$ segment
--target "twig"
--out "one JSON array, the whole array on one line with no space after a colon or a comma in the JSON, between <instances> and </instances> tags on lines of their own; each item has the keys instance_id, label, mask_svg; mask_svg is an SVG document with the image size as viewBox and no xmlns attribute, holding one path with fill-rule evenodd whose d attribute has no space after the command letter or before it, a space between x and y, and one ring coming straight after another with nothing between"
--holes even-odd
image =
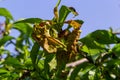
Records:
<instances>
[{"instance_id":1,"label":"twig","mask_svg":"<svg viewBox=\"0 0 120 80\"><path fill-rule=\"evenodd\" d=\"M120 35L120 32L113 32L113 34Z\"/></svg>"},{"instance_id":2,"label":"twig","mask_svg":"<svg viewBox=\"0 0 120 80\"><path fill-rule=\"evenodd\" d=\"M58 7L61 1L62 0L58 0L57 5L56 3L56 7Z\"/></svg>"},{"instance_id":3,"label":"twig","mask_svg":"<svg viewBox=\"0 0 120 80\"><path fill-rule=\"evenodd\" d=\"M81 64L85 62L87 62L89 61L85 58L81 59L77 61L73 62L67 64L66 67L74 67Z\"/></svg>"}]
</instances>

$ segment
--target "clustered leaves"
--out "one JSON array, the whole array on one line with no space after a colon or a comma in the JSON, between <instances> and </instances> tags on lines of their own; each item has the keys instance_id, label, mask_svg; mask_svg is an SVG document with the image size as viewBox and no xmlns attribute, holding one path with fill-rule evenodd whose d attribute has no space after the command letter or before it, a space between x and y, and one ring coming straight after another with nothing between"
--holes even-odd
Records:
<instances>
[{"instance_id":1,"label":"clustered leaves","mask_svg":"<svg viewBox=\"0 0 120 80\"><path fill-rule=\"evenodd\" d=\"M38 18L29 18L21 20L15 21L14 20L11 14L8 10L4 8L0 8L0 16L4 17L5 19L4 23L1 23L0 28L0 79L3 80L57 80L105 80L119 80L120 78L119 73L120 75L120 38L110 30L97 30L93 32L89 33L89 34L82 38L80 38L81 31L80 29L84 21L80 20L66 20L67 16L71 13L75 16L79 15L78 14L76 10L72 7L68 7L64 5L61 6L59 10L58 9L61 0L59 0L53 11L54 11L54 15L53 19L49 20L46 20ZM18 32L17 36L9 34L14 30L18 31ZM7 49L7 47L11 46L11 44L14 48L14 51ZM65 29L64 27L67 23L67 27Z\"/></svg>"}]
</instances>

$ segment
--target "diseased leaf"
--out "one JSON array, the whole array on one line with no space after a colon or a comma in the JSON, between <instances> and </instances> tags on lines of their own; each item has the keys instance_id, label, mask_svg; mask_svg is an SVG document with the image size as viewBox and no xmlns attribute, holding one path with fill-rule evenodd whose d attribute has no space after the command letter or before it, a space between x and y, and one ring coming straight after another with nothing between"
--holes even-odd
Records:
<instances>
[{"instance_id":1,"label":"diseased leaf","mask_svg":"<svg viewBox=\"0 0 120 80\"><path fill-rule=\"evenodd\" d=\"M80 24L74 20L70 20L65 23L67 23L75 29L79 29L80 28L82 24Z\"/></svg>"},{"instance_id":2,"label":"diseased leaf","mask_svg":"<svg viewBox=\"0 0 120 80\"><path fill-rule=\"evenodd\" d=\"M0 16L3 16L7 18L8 19L14 20L13 19L13 18L10 12L5 8L0 8Z\"/></svg>"},{"instance_id":3,"label":"diseased leaf","mask_svg":"<svg viewBox=\"0 0 120 80\"><path fill-rule=\"evenodd\" d=\"M40 19L41 18L26 18L28 19L21 20L14 22L14 24L19 23L32 23L30 24L39 23L44 20Z\"/></svg>"},{"instance_id":4,"label":"diseased leaf","mask_svg":"<svg viewBox=\"0 0 120 80\"><path fill-rule=\"evenodd\" d=\"M58 10L56 6L54 9L54 15L57 20L58 20L59 17L58 12Z\"/></svg>"}]
</instances>

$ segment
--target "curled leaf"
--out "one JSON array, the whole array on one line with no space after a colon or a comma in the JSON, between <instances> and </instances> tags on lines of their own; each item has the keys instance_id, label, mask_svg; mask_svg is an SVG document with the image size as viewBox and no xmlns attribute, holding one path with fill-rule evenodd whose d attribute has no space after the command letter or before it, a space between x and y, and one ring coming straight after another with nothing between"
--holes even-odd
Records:
<instances>
[{"instance_id":1,"label":"curled leaf","mask_svg":"<svg viewBox=\"0 0 120 80\"><path fill-rule=\"evenodd\" d=\"M57 39L51 37L47 37L48 40L53 44L65 47L65 45Z\"/></svg>"},{"instance_id":2,"label":"curled leaf","mask_svg":"<svg viewBox=\"0 0 120 80\"><path fill-rule=\"evenodd\" d=\"M71 20L64 22L67 23L75 29L79 29L81 26L82 25L74 20Z\"/></svg>"},{"instance_id":3,"label":"curled leaf","mask_svg":"<svg viewBox=\"0 0 120 80\"><path fill-rule=\"evenodd\" d=\"M8 19L13 20L13 18L11 14L8 10L4 8L0 8L0 16L3 16L7 18Z\"/></svg>"},{"instance_id":4,"label":"curled leaf","mask_svg":"<svg viewBox=\"0 0 120 80\"><path fill-rule=\"evenodd\" d=\"M34 40L38 42L39 45L43 47L43 49L44 49L49 53L55 53L57 50L57 48L64 47L66 46L62 43L62 42L57 39L53 37L53 35L51 37L50 33L51 29L50 31L51 23L50 22L52 21L44 21L46 22L42 22L39 24L35 24L33 30L32 36ZM55 33L54 34L58 34L56 33Z\"/></svg>"},{"instance_id":5,"label":"curled leaf","mask_svg":"<svg viewBox=\"0 0 120 80\"><path fill-rule=\"evenodd\" d=\"M74 15L77 16L78 14L75 9L74 7L69 7L69 8Z\"/></svg>"},{"instance_id":6,"label":"curled leaf","mask_svg":"<svg viewBox=\"0 0 120 80\"><path fill-rule=\"evenodd\" d=\"M48 53L52 53L57 52L57 48L53 45L55 44L51 44L47 38L44 39L43 47Z\"/></svg>"}]
</instances>

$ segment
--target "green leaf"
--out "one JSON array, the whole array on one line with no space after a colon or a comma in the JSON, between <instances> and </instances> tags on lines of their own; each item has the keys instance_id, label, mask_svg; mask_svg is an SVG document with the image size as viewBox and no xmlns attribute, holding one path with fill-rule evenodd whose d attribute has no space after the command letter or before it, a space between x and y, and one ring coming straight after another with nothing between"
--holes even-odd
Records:
<instances>
[{"instance_id":1,"label":"green leaf","mask_svg":"<svg viewBox=\"0 0 120 80\"><path fill-rule=\"evenodd\" d=\"M116 54L118 58L119 56L120 58L120 43L117 44L113 47L112 52Z\"/></svg>"},{"instance_id":2,"label":"green leaf","mask_svg":"<svg viewBox=\"0 0 120 80\"><path fill-rule=\"evenodd\" d=\"M85 22L82 20L78 20L78 19L74 21L78 22L79 24L83 24Z\"/></svg>"},{"instance_id":3,"label":"green leaf","mask_svg":"<svg viewBox=\"0 0 120 80\"><path fill-rule=\"evenodd\" d=\"M63 5L60 9L59 14L59 21L60 23L64 23L65 20L68 15L71 11L68 7Z\"/></svg>"},{"instance_id":4,"label":"green leaf","mask_svg":"<svg viewBox=\"0 0 120 80\"><path fill-rule=\"evenodd\" d=\"M5 8L0 8L0 16L3 16L7 18L8 19L14 20L13 19L13 18L10 12Z\"/></svg>"},{"instance_id":5,"label":"green leaf","mask_svg":"<svg viewBox=\"0 0 120 80\"><path fill-rule=\"evenodd\" d=\"M26 18L28 19L21 20L14 22L14 24L19 23L32 23L30 24L39 23L44 20L40 19L41 18Z\"/></svg>"},{"instance_id":6,"label":"green leaf","mask_svg":"<svg viewBox=\"0 0 120 80\"><path fill-rule=\"evenodd\" d=\"M79 77L81 78L91 70L91 69L95 66L90 64L86 62L84 63L83 63L79 65L75 68L71 74L70 79L71 80L76 80L74 79L78 76L77 75L81 76ZM81 74L78 74L79 72Z\"/></svg>"},{"instance_id":7,"label":"green leaf","mask_svg":"<svg viewBox=\"0 0 120 80\"><path fill-rule=\"evenodd\" d=\"M92 49L104 49L106 47L104 45L99 43L95 41L93 37L91 37L91 34L93 33L89 34L85 37L80 39L81 42L89 48Z\"/></svg>"},{"instance_id":8,"label":"green leaf","mask_svg":"<svg viewBox=\"0 0 120 80\"><path fill-rule=\"evenodd\" d=\"M69 9L76 17L78 14L75 9L74 7L69 7Z\"/></svg>"},{"instance_id":9,"label":"green leaf","mask_svg":"<svg viewBox=\"0 0 120 80\"><path fill-rule=\"evenodd\" d=\"M118 40L117 36L110 32L106 30L97 30L91 33L91 37L96 41L101 44L108 44L117 43L118 41Z\"/></svg>"},{"instance_id":10,"label":"green leaf","mask_svg":"<svg viewBox=\"0 0 120 80\"><path fill-rule=\"evenodd\" d=\"M24 65L26 68L33 69L32 62L30 58L27 58L24 63Z\"/></svg>"},{"instance_id":11,"label":"green leaf","mask_svg":"<svg viewBox=\"0 0 120 80\"><path fill-rule=\"evenodd\" d=\"M94 61L99 57L102 52L105 52L105 48L106 50L105 45L99 43L94 40L92 36L91 38L91 34L93 33L89 34L85 37L79 40L83 43L83 47L81 49L83 52L88 53L91 57L92 55L92 58Z\"/></svg>"},{"instance_id":12,"label":"green leaf","mask_svg":"<svg viewBox=\"0 0 120 80\"><path fill-rule=\"evenodd\" d=\"M5 77L6 75L6 77L10 75L9 71L5 70L7 69L1 68L0 69L0 78L1 76Z\"/></svg>"},{"instance_id":13,"label":"green leaf","mask_svg":"<svg viewBox=\"0 0 120 80\"><path fill-rule=\"evenodd\" d=\"M33 64L36 64L37 57L39 50L40 47L38 43L36 42L35 42L30 53L30 56Z\"/></svg>"},{"instance_id":14,"label":"green leaf","mask_svg":"<svg viewBox=\"0 0 120 80\"><path fill-rule=\"evenodd\" d=\"M0 51L0 55L3 54L10 54L9 50L6 50L1 48Z\"/></svg>"},{"instance_id":15,"label":"green leaf","mask_svg":"<svg viewBox=\"0 0 120 80\"><path fill-rule=\"evenodd\" d=\"M61 9L60 7L59 16L59 21L60 23L64 23L65 20L70 12L72 12L75 16L78 15L76 11L73 7L68 7L64 5L62 5Z\"/></svg>"},{"instance_id":16,"label":"green leaf","mask_svg":"<svg viewBox=\"0 0 120 80\"><path fill-rule=\"evenodd\" d=\"M19 63L18 59L12 57L8 57L8 59L7 57L4 63L5 64L15 67L21 67L22 66L20 62Z\"/></svg>"},{"instance_id":17,"label":"green leaf","mask_svg":"<svg viewBox=\"0 0 120 80\"><path fill-rule=\"evenodd\" d=\"M15 38L11 36L4 36L4 37L0 39L0 46L4 45L6 42L11 40Z\"/></svg>"},{"instance_id":18,"label":"green leaf","mask_svg":"<svg viewBox=\"0 0 120 80\"><path fill-rule=\"evenodd\" d=\"M14 24L13 28L18 30L24 34L29 35L27 36L31 36L32 30L32 29L31 25L30 25L26 23L17 23L15 24Z\"/></svg>"},{"instance_id":19,"label":"green leaf","mask_svg":"<svg viewBox=\"0 0 120 80\"><path fill-rule=\"evenodd\" d=\"M107 67L108 68L112 67L116 65L120 65L120 59L114 59L110 60L103 62L106 63Z\"/></svg>"}]
</instances>

